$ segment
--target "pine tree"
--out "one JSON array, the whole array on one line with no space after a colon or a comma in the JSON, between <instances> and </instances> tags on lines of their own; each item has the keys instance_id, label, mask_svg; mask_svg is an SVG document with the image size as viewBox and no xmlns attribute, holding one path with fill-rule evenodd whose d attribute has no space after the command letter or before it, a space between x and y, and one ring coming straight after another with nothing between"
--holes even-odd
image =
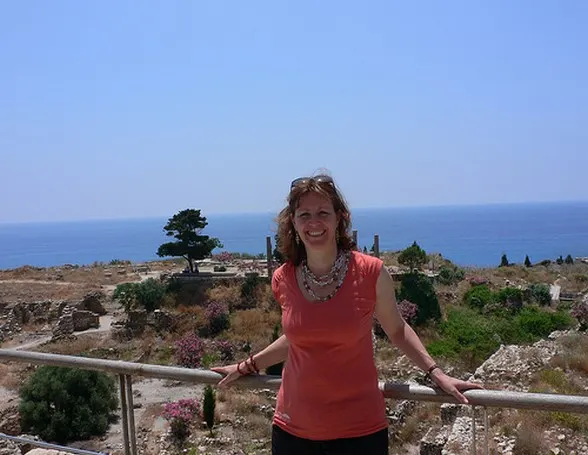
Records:
<instances>
[{"instance_id":1,"label":"pine tree","mask_svg":"<svg viewBox=\"0 0 588 455\"><path fill-rule=\"evenodd\" d=\"M574 264L574 261L571 255L569 253L566 257L564 262L569 265Z\"/></svg>"},{"instance_id":2,"label":"pine tree","mask_svg":"<svg viewBox=\"0 0 588 455\"><path fill-rule=\"evenodd\" d=\"M525 259L524 265L527 267L532 267L532 264L530 260L528 254Z\"/></svg>"},{"instance_id":3,"label":"pine tree","mask_svg":"<svg viewBox=\"0 0 588 455\"><path fill-rule=\"evenodd\" d=\"M510 265L506 254L503 254L501 260L500 268L501 267L508 267Z\"/></svg>"},{"instance_id":4,"label":"pine tree","mask_svg":"<svg viewBox=\"0 0 588 455\"><path fill-rule=\"evenodd\" d=\"M203 413L204 419L210 432L211 437L213 436L212 429L214 425L216 404L216 397L213 389L211 385L207 385L204 390L203 403Z\"/></svg>"}]
</instances>

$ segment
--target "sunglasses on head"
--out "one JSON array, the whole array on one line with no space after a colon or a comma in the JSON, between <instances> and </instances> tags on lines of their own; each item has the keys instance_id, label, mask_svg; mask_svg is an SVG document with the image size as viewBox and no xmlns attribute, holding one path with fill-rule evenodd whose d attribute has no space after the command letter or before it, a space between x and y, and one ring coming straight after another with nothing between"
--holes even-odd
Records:
<instances>
[{"instance_id":1,"label":"sunglasses on head","mask_svg":"<svg viewBox=\"0 0 588 455\"><path fill-rule=\"evenodd\" d=\"M318 183L327 183L334 184L333 180L330 176L324 175L319 175L315 177L301 177L294 179L291 183L291 189L292 189L298 185L305 183L306 183L312 180Z\"/></svg>"}]
</instances>

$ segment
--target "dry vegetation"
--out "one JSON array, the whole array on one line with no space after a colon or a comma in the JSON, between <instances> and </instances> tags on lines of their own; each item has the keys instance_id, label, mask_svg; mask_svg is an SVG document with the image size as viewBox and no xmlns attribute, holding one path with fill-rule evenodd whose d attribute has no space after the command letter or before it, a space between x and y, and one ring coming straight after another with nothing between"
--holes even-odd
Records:
<instances>
[{"instance_id":1,"label":"dry vegetation","mask_svg":"<svg viewBox=\"0 0 588 455\"><path fill-rule=\"evenodd\" d=\"M29 302L55 300L79 300L90 291L99 290L100 286L89 284L54 283L40 282L22 282L0 281L0 305L4 305L20 301L25 302Z\"/></svg>"}]
</instances>

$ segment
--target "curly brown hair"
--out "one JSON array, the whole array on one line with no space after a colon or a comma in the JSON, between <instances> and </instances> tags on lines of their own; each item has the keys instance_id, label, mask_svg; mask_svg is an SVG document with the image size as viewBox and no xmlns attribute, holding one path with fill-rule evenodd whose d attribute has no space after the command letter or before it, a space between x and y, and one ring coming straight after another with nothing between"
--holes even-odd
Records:
<instances>
[{"instance_id":1,"label":"curly brown hair","mask_svg":"<svg viewBox=\"0 0 588 455\"><path fill-rule=\"evenodd\" d=\"M336 214L340 216L337 228L338 238L337 243L338 249L348 251L357 248L350 234L351 220L351 215L347 204L342 194L331 177L322 174L314 177L299 179L294 181L287 199L287 205L280 212L276 220L278 225L276 247L285 260L290 262L297 266L306 258L306 250L304 244L296 242L296 233L291 218L299 204L301 197L311 192L317 193L329 199L332 203Z\"/></svg>"}]
</instances>

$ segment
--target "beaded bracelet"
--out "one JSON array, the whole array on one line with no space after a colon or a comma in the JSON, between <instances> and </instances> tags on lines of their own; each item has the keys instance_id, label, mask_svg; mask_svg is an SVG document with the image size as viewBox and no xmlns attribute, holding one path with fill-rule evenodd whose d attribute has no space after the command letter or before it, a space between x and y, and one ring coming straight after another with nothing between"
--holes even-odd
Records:
<instances>
[{"instance_id":1,"label":"beaded bracelet","mask_svg":"<svg viewBox=\"0 0 588 455\"><path fill-rule=\"evenodd\" d=\"M260 371L254 359L252 353L249 357L250 363L251 361L251 365L253 368L255 373L258 374L259 374Z\"/></svg>"}]
</instances>

